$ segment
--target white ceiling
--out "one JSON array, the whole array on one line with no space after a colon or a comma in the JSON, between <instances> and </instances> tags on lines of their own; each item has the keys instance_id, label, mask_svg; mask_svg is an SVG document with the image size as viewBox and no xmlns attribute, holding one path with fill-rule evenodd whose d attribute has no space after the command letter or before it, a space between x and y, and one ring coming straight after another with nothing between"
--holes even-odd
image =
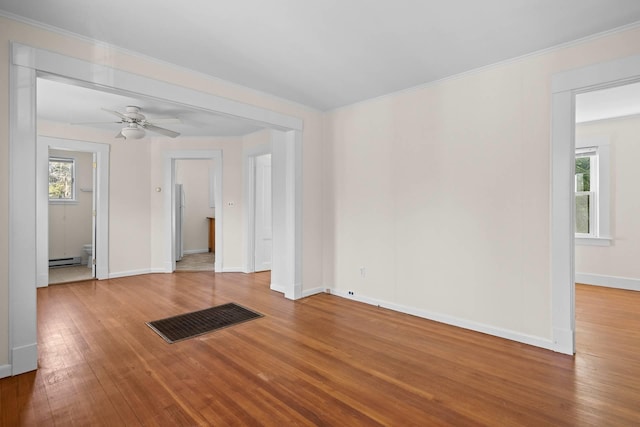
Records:
<instances>
[{"instance_id":1,"label":"white ceiling","mask_svg":"<svg viewBox=\"0 0 640 427\"><path fill-rule=\"evenodd\" d=\"M640 83L635 83L576 95L576 122L579 123L592 121L640 114Z\"/></svg>"},{"instance_id":2,"label":"white ceiling","mask_svg":"<svg viewBox=\"0 0 640 427\"><path fill-rule=\"evenodd\" d=\"M158 123L158 126L170 129L178 132L183 136L240 136L254 132L262 128L248 121L208 113L150 99L94 90L80 86L43 78L39 78L37 88L37 110L38 119L113 131L114 136L118 134L123 125L116 123L120 120L115 116L102 110L103 108L120 112L124 112L126 106L138 106L149 122L153 123L155 118L178 118L182 122L178 124L166 124ZM148 136L160 135L147 131Z\"/></svg>"},{"instance_id":3,"label":"white ceiling","mask_svg":"<svg viewBox=\"0 0 640 427\"><path fill-rule=\"evenodd\" d=\"M0 10L104 42L322 110L327 110L439 79L639 21L640 17L640 1L636 0L270 0L190 0L186 2L159 0L116 0L102 1L68 0L44 1L0 0Z\"/></svg>"}]
</instances>

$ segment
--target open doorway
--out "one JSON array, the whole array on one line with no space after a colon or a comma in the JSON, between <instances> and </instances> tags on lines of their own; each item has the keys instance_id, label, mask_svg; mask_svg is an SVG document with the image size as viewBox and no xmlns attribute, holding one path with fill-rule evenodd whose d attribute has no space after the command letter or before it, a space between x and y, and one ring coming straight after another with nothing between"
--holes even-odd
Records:
<instances>
[{"instance_id":1,"label":"open doorway","mask_svg":"<svg viewBox=\"0 0 640 427\"><path fill-rule=\"evenodd\" d=\"M215 161L211 159L177 159L175 163L175 196L174 213L175 223L176 271L214 271L216 247L215 242Z\"/></svg>"},{"instance_id":2,"label":"open doorway","mask_svg":"<svg viewBox=\"0 0 640 427\"><path fill-rule=\"evenodd\" d=\"M95 277L94 251L95 233L95 222L92 214L95 208L94 187L95 179L93 171L95 153L49 149L48 170L48 197L49 201L48 254L49 277L48 284L66 283L76 281L89 280Z\"/></svg>"},{"instance_id":3,"label":"open doorway","mask_svg":"<svg viewBox=\"0 0 640 427\"><path fill-rule=\"evenodd\" d=\"M36 237L42 223L42 198L36 194L46 194L46 186L39 188L38 172L41 158L37 156L36 81L39 73L44 73L92 87L137 94L156 99L164 99L202 111L223 114L252 121L264 127L277 130L273 154L274 171L279 171L273 182L274 202L274 254L279 254L278 259L274 258L273 272L279 272L278 289L289 299L302 298L302 120L260 107L190 89L60 54L16 43L11 43L9 126L9 164L14 165L9 172L9 229L13 232L8 236L10 269L9 273L10 341L9 345L11 372L15 375L37 368L37 355L36 288L28 285L39 282L40 257L46 258L47 251ZM171 229L163 240L162 259L169 261L160 270L168 272L175 262L171 245ZM108 252L97 248L97 257L107 256ZM108 234L102 239L98 236L98 245L108 242ZM99 188L108 183L108 175L106 181L98 181ZM101 275L101 265L98 259L97 277ZM108 276L108 265L103 263L104 273ZM220 258L216 256L216 270ZM172 201L169 197L168 212Z\"/></svg>"},{"instance_id":4,"label":"open doorway","mask_svg":"<svg viewBox=\"0 0 640 427\"><path fill-rule=\"evenodd\" d=\"M576 125L576 95L632 83L640 81L640 56L633 56L554 74L551 89L552 98L551 145L551 292L552 348L556 351L573 355L576 351L575 328L576 323L575 308L576 269L575 248L576 179L575 175L576 149L575 129Z\"/></svg>"},{"instance_id":5,"label":"open doorway","mask_svg":"<svg viewBox=\"0 0 640 427\"><path fill-rule=\"evenodd\" d=\"M60 283L94 278L103 279L108 278L109 172L109 145L84 141L39 136L37 140L36 197L37 222L36 249L36 287L44 287L51 283ZM57 162L63 162L71 175L61 178L70 181L73 185L65 190L67 201L51 200L60 198L53 189L53 195L49 189L50 169Z\"/></svg>"},{"instance_id":6,"label":"open doorway","mask_svg":"<svg viewBox=\"0 0 640 427\"><path fill-rule=\"evenodd\" d=\"M640 83L633 83L584 93L576 95L576 126L575 130L576 160L575 166L576 202L575 274L577 283L623 289L640 291L640 266L636 259L636 249L640 240L640 224L636 218L640 202L636 184L640 176L635 159L640 158L640 141L637 136L640 129Z\"/></svg>"}]
</instances>

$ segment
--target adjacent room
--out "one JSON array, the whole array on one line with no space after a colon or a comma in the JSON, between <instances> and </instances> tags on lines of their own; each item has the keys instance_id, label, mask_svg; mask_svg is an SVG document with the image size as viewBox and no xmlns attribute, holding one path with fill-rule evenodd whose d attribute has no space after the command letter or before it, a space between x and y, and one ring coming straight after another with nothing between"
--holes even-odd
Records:
<instances>
[{"instance_id":1,"label":"adjacent room","mask_svg":"<svg viewBox=\"0 0 640 427\"><path fill-rule=\"evenodd\" d=\"M633 0L515 1L511 0L299 2L289 0L224 2L197 0L179 7L155 1L91 3L68 0L38 5L18 0L0 0L0 123L0 364L0 425L635 425L639 424L640 281L635 214L640 207L634 187L640 111L640 3Z\"/></svg>"}]
</instances>

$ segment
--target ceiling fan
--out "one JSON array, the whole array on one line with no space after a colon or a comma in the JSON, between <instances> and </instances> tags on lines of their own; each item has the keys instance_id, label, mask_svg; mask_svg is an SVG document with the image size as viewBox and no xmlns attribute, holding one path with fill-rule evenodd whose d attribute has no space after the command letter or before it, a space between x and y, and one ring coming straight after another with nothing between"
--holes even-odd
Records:
<instances>
[{"instance_id":1,"label":"ceiling fan","mask_svg":"<svg viewBox=\"0 0 640 427\"><path fill-rule=\"evenodd\" d=\"M180 119L176 118L152 119L152 121L147 120L145 116L140 112L142 108L135 106L127 106L124 113L104 108L101 109L120 118L116 123L125 125L116 136L116 138L133 139L142 139L146 134L145 130L151 131L173 138L178 137L180 133L164 128L158 126L154 123L181 123Z\"/></svg>"}]
</instances>

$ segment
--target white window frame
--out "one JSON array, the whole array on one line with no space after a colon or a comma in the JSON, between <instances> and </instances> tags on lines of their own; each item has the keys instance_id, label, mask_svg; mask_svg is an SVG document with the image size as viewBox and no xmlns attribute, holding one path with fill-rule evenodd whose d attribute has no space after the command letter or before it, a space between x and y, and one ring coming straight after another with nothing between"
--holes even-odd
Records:
<instances>
[{"instance_id":1,"label":"white window frame","mask_svg":"<svg viewBox=\"0 0 640 427\"><path fill-rule=\"evenodd\" d=\"M77 183L76 179L77 171L76 172L77 165L76 158L71 156L65 156L51 155L48 159L49 164L52 161L67 162L71 162L72 164L71 172L72 176L71 190L72 194L71 198L65 199L54 199L50 198L48 199L50 204L75 204L78 202L77 197Z\"/></svg>"},{"instance_id":2,"label":"white window frame","mask_svg":"<svg viewBox=\"0 0 640 427\"><path fill-rule=\"evenodd\" d=\"M608 137L600 136L595 137L581 138L576 138L576 148L575 153L576 157L594 154L591 164L590 193L592 195L591 202L595 205L595 209L590 210L590 234L575 233L575 241L577 245L584 245L607 246L611 245L610 226L610 143Z\"/></svg>"}]
</instances>

